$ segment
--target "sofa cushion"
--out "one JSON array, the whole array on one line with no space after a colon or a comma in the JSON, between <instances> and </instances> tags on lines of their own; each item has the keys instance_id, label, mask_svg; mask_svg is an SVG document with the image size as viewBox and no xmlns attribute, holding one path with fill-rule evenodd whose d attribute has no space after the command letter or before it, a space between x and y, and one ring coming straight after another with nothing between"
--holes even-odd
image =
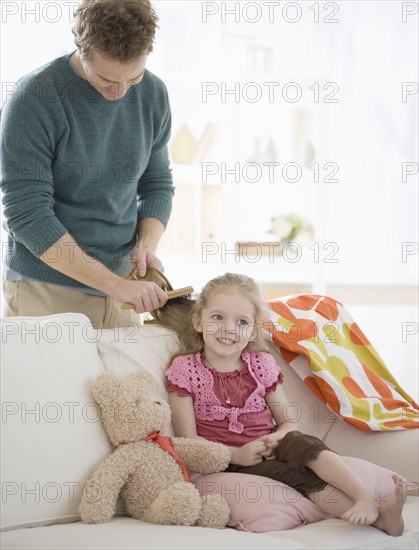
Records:
<instances>
[{"instance_id":1,"label":"sofa cushion","mask_svg":"<svg viewBox=\"0 0 419 550\"><path fill-rule=\"evenodd\" d=\"M293 541L286 537L274 537L262 534L253 534L241 533L231 529L214 529L198 527L172 526L155 525L130 518L116 518L108 523L95 525L91 524L87 525L80 522L69 525L59 525L7 532L2 537L2 549L7 550L17 550L32 549L45 550L102 549L136 549L159 550L165 549L178 550L194 549L221 550L252 550L256 548L289 550L308 549L310 545L300 541Z\"/></svg>"},{"instance_id":2,"label":"sofa cushion","mask_svg":"<svg viewBox=\"0 0 419 550\"><path fill-rule=\"evenodd\" d=\"M217 530L194 527L160 526L149 524L130 518L116 518L107 524L87 525L80 522L64 525L14 530L2 533L2 550L54 550L99 549L103 550L136 549L158 550L167 549L175 550L194 549L242 550L260 548L282 550L306 549L351 550L380 549L395 550L418 549L417 519L419 512L419 498L408 498L404 511L405 531L402 537L392 537L370 526L357 526L335 519L330 519L304 526L297 529L264 534L239 532L232 529Z\"/></svg>"},{"instance_id":3,"label":"sofa cushion","mask_svg":"<svg viewBox=\"0 0 419 550\"><path fill-rule=\"evenodd\" d=\"M1 516L2 528L8 528L57 522L74 521L78 519L77 509L83 484L88 475L110 451L110 446L102 429L97 429L100 422L97 405L93 402L90 391L91 383L103 369L96 350L96 336L86 316L78 314L64 314L47 317L21 318L17 317L4 319L1 327L1 385L2 407L1 443L2 512Z\"/></svg>"},{"instance_id":4,"label":"sofa cushion","mask_svg":"<svg viewBox=\"0 0 419 550\"><path fill-rule=\"evenodd\" d=\"M405 528L403 536L393 537L374 527L353 525L338 519L330 519L292 530L282 531L278 534L283 535L296 542L302 542L310 546L314 550L371 550L375 549L386 550L416 550L419 546L418 531L419 499L415 497L408 497L403 513ZM276 533L269 533L276 536Z\"/></svg>"},{"instance_id":5,"label":"sofa cushion","mask_svg":"<svg viewBox=\"0 0 419 550\"><path fill-rule=\"evenodd\" d=\"M295 490L283 484L264 477L237 473L220 473L206 475L194 474L192 480L202 495L219 493L223 495L230 507L230 520L229 525L239 530L258 532L277 531L290 529L332 517L319 509L315 504ZM358 476L367 488L376 498L378 503L382 503L391 496L394 490L394 482L391 477L392 471L355 457L341 457ZM336 498L332 492L329 499Z\"/></svg>"}]
</instances>

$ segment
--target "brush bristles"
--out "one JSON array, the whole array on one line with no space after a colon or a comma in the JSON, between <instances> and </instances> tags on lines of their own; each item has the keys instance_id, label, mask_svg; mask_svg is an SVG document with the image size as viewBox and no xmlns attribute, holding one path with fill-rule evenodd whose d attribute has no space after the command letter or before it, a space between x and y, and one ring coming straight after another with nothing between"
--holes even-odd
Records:
<instances>
[{"instance_id":1,"label":"brush bristles","mask_svg":"<svg viewBox=\"0 0 419 550\"><path fill-rule=\"evenodd\" d=\"M194 289L190 286L174 290L167 278L158 270L156 268L148 267L145 277L140 277L138 273L137 266L134 266L127 278L131 280L140 281L147 281L156 283L161 289L167 293L168 299L172 301L172 303L182 303L178 300L191 300ZM124 302L121 307L123 310L134 309L135 307L132 303ZM149 312L155 317L154 312Z\"/></svg>"}]
</instances>

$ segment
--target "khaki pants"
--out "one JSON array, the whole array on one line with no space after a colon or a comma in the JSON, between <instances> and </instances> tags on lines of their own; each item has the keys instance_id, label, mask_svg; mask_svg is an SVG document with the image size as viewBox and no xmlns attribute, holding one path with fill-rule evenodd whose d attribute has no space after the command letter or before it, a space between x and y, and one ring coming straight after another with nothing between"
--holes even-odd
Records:
<instances>
[{"instance_id":1,"label":"khaki pants","mask_svg":"<svg viewBox=\"0 0 419 550\"><path fill-rule=\"evenodd\" d=\"M43 316L68 312L85 314L95 328L116 328L133 323L141 323L141 317L132 310L121 310L121 304L117 303L109 297L96 296L76 290L49 284L23 280L17 281L3 281L2 317L21 316Z\"/></svg>"}]
</instances>

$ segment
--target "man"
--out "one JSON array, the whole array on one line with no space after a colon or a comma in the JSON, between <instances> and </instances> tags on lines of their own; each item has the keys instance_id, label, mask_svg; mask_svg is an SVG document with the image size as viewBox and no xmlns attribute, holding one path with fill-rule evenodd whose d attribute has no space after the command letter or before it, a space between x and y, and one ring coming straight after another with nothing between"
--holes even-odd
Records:
<instances>
[{"instance_id":1,"label":"man","mask_svg":"<svg viewBox=\"0 0 419 550\"><path fill-rule=\"evenodd\" d=\"M126 276L136 262L141 276L148 266L164 269L155 252L170 215L173 195L173 186L167 148L170 135L171 115L167 91L163 82L145 68L148 56L152 50L158 19L148 0L83 0L75 13L73 30L77 51L61 57L23 77L4 107L2 115L2 184L4 211L8 236L3 291L3 315L44 315L69 311L85 313L97 327L111 327L133 319L136 315L121 308L123 301L134 304L136 313L151 311L165 304L167 296L155 283L127 280Z\"/></svg>"}]
</instances>

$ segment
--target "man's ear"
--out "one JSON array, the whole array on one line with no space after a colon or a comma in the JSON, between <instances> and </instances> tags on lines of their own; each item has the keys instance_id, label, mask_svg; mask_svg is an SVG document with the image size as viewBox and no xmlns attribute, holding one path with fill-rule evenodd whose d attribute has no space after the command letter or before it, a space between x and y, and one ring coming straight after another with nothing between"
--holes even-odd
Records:
<instances>
[{"instance_id":1,"label":"man's ear","mask_svg":"<svg viewBox=\"0 0 419 550\"><path fill-rule=\"evenodd\" d=\"M195 313L192 317L192 322L194 327L197 332L202 332L202 324L200 319L198 315L196 314Z\"/></svg>"}]
</instances>

